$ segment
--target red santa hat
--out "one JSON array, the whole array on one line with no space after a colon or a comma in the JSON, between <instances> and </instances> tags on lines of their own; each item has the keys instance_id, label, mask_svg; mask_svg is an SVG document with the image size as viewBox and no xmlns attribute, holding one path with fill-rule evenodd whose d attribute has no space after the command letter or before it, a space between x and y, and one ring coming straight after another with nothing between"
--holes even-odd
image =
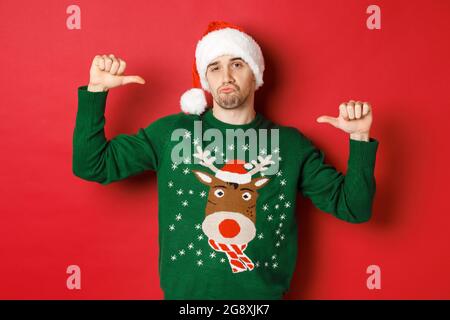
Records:
<instances>
[{"instance_id":1,"label":"red santa hat","mask_svg":"<svg viewBox=\"0 0 450 320\"><path fill-rule=\"evenodd\" d=\"M251 176L246 169L251 169L252 165L242 160L237 159L235 160L228 160L222 168L216 172L215 176L223 181L241 184L249 183L251 180Z\"/></svg>"},{"instance_id":2,"label":"red santa hat","mask_svg":"<svg viewBox=\"0 0 450 320\"><path fill-rule=\"evenodd\" d=\"M230 55L241 58L249 65L255 76L257 89L263 85L264 60L260 46L256 42L253 38L244 32L242 28L223 21L213 21L209 25L201 40L197 43L192 71L193 79L193 88L188 90L182 95L180 101L182 112L199 115L204 112L207 106L207 102L205 92L211 92L206 78L206 70L208 65L216 58L223 55Z\"/></svg>"}]
</instances>

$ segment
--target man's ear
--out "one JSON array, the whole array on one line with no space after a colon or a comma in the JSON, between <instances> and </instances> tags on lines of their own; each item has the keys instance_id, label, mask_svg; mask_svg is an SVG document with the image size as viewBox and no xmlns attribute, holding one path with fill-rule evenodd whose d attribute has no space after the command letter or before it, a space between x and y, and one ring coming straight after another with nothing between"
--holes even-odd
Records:
<instances>
[{"instance_id":1,"label":"man's ear","mask_svg":"<svg viewBox=\"0 0 450 320\"><path fill-rule=\"evenodd\" d=\"M264 186L270 181L270 179L265 177L261 177L253 179L252 179L251 183L255 186L256 189L262 188Z\"/></svg>"},{"instance_id":2,"label":"man's ear","mask_svg":"<svg viewBox=\"0 0 450 320\"><path fill-rule=\"evenodd\" d=\"M198 180L204 184L210 186L213 180L213 176L207 173L201 171L193 170L192 171L195 175Z\"/></svg>"}]
</instances>

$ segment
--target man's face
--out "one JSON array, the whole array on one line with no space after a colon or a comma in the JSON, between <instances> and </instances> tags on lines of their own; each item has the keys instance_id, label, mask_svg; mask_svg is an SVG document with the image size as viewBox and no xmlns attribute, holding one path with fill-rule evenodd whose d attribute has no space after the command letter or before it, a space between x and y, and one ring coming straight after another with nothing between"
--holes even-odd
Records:
<instances>
[{"instance_id":1,"label":"man's face","mask_svg":"<svg viewBox=\"0 0 450 320\"><path fill-rule=\"evenodd\" d=\"M232 109L237 108L243 104L248 98L250 96L254 94L255 88L255 78L251 69L245 61L240 58L229 55L223 55L212 61L207 67L206 76L212 95L216 103L221 107L227 109Z\"/></svg>"}]
</instances>

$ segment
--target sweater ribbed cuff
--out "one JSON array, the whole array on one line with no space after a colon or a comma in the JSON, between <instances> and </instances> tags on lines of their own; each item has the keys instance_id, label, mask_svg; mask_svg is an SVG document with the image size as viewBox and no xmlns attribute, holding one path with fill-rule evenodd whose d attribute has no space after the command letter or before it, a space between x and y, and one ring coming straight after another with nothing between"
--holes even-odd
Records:
<instances>
[{"instance_id":1,"label":"sweater ribbed cuff","mask_svg":"<svg viewBox=\"0 0 450 320\"><path fill-rule=\"evenodd\" d=\"M349 154L348 166L355 167L368 167L373 168L375 167L376 155L379 143L375 138L370 138L368 142L366 141L362 141L356 140L349 138L349 145L350 149Z\"/></svg>"},{"instance_id":2,"label":"sweater ribbed cuff","mask_svg":"<svg viewBox=\"0 0 450 320\"><path fill-rule=\"evenodd\" d=\"M78 87L78 112L79 118L84 119L97 119L103 117L105 112L106 102L107 96L109 91L93 92L87 90L88 85Z\"/></svg>"}]
</instances>

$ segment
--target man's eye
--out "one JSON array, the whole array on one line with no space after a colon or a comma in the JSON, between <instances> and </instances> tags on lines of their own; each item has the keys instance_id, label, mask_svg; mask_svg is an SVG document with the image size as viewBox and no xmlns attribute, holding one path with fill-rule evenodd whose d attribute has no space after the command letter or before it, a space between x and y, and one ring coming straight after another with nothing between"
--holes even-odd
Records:
<instances>
[{"instance_id":1,"label":"man's eye","mask_svg":"<svg viewBox=\"0 0 450 320\"><path fill-rule=\"evenodd\" d=\"M241 63L236 63L233 65L240 67L241 65Z\"/></svg>"},{"instance_id":2,"label":"man's eye","mask_svg":"<svg viewBox=\"0 0 450 320\"><path fill-rule=\"evenodd\" d=\"M210 69L210 71L214 71L218 70L218 67L214 67Z\"/></svg>"}]
</instances>

